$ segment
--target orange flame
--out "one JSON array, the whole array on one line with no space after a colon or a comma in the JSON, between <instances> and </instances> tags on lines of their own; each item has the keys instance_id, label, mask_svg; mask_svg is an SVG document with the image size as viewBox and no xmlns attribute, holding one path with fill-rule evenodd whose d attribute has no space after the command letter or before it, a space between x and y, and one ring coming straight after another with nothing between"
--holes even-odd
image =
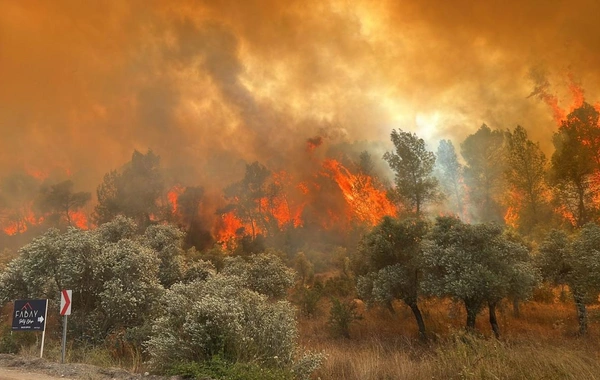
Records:
<instances>
[{"instance_id":1,"label":"orange flame","mask_svg":"<svg viewBox=\"0 0 600 380\"><path fill-rule=\"evenodd\" d=\"M184 187L179 185L175 185L168 191L167 196L168 201L171 209L172 214L176 214L178 210L178 199L181 194L185 191Z\"/></svg>"},{"instance_id":2,"label":"orange flame","mask_svg":"<svg viewBox=\"0 0 600 380\"><path fill-rule=\"evenodd\" d=\"M221 215L216 227L217 231L215 235L218 242L224 243L229 242L239 236L241 231L245 228L244 224L235 215L233 211Z\"/></svg>"},{"instance_id":3,"label":"orange flame","mask_svg":"<svg viewBox=\"0 0 600 380\"><path fill-rule=\"evenodd\" d=\"M69 216L71 221L71 224L80 229L86 230L89 228L88 219L86 215L86 214L81 211L77 211L73 212L70 212Z\"/></svg>"},{"instance_id":4,"label":"orange flame","mask_svg":"<svg viewBox=\"0 0 600 380\"><path fill-rule=\"evenodd\" d=\"M393 216L397 215L397 210L387 197L385 192L374 187L372 178L366 175L360 174L353 174L338 161L332 159L328 159L323 162L323 167L330 173L342 192L346 201L349 206L352 213L358 220L367 222L373 225L377 224L384 216Z\"/></svg>"}]
</instances>

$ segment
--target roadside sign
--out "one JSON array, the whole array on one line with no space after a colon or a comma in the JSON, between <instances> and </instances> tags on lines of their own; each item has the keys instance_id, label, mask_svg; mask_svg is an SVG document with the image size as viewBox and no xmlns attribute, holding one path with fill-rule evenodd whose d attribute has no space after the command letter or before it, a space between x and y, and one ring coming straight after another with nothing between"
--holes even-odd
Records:
<instances>
[{"instance_id":1,"label":"roadside sign","mask_svg":"<svg viewBox=\"0 0 600 380\"><path fill-rule=\"evenodd\" d=\"M67 327L68 317L71 313L71 308L72 290L62 289L61 294L60 315L63 316L63 329L62 342L61 359L61 363L65 362L66 349Z\"/></svg>"},{"instance_id":2,"label":"roadside sign","mask_svg":"<svg viewBox=\"0 0 600 380\"><path fill-rule=\"evenodd\" d=\"M48 300L31 299L27 300L15 300L14 305L12 327L12 331L45 331L46 316Z\"/></svg>"},{"instance_id":3,"label":"roadside sign","mask_svg":"<svg viewBox=\"0 0 600 380\"><path fill-rule=\"evenodd\" d=\"M72 290L63 290L62 289L61 294L60 315L63 316L70 315L71 313L71 304Z\"/></svg>"}]
</instances>

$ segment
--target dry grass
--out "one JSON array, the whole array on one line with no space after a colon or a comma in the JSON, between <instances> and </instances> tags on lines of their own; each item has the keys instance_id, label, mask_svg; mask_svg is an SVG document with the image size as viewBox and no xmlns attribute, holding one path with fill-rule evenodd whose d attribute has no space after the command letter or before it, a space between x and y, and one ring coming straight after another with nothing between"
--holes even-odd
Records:
<instances>
[{"instance_id":1,"label":"dry grass","mask_svg":"<svg viewBox=\"0 0 600 380\"><path fill-rule=\"evenodd\" d=\"M590 336L578 337L574 307L569 304L549 304L530 303L522 305L520 318L513 317L512 308L506 305L500 310L499 319L502 337L499 341L491 337L487 314L482 313L477 320L477 327L481 334L476 336L463 334L462 328L465 318L462 308L449 302L433 301L424 303L423 311L430 334L430 340L425 343L419 342L413 316L409 309L399 304L395 304L396 314L391 314L388 310L377 308L363 311L364 319L352 328L352 340L331 338L325 324L327 305L323 305L321 316L315 320L301 320L301 337L304 345L308 348L325 352L328 358L315 377L323 379L487 379L600 379L600 312L596 309L590 310Z\"/></svg>"}]
</instances>

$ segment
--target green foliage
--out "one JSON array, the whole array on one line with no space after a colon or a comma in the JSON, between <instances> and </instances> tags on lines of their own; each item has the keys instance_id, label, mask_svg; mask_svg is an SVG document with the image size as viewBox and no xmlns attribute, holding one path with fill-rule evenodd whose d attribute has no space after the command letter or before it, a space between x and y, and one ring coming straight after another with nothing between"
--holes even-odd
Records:
<instances>
[{"instance_id":1,"label":"green foliage","mask_svg":"<svg viewBox=\"0 0 600 380\"><path fill-rule=\"evenodd\" d=\"M177 363L189 361L206 361L217 354L229 361L255 362L268 367L279 368L291 368L298 353L296 324L294 310L287 301L270 302L267 297L245 288L244 280L234 275L217 274L204 281L195 281L188 284L178 283L166 292L162 301L164 307L161 315L154 323L152 335L147 346L155 368L167 368Z\"/></svg>"},{"instance_id":2,"label":"green foliage","mask_svg":"<svg viewBox=\"0 0 600 380\"><path fill-rule=\"evenodd\" d=\"M280 258L273 254L264 253L251 256L246 259L239 257L230 257L225 259L225 264L222 273L226 275L234 275L239 277L248 288L262 294L272 297L283 297L287 294L287 290L293 286L295 277L295 272L286 266Z\"/></svg>"},{"instance_id":3,"label":"green foliage","mask_svg":"<svg viewBox=\"0 0 600 380\"><path fill-rule=\"evenodd\" d=\"M147 228L141 241L148 247L157 252L160 259L159 274L158 274L160 282L166 289L177 281L181 279L185 271L184 252L183 248L184 233L179 229L171 225L155 225Z\"/></svg>"},{"instance_id":4,"label":"green foliage","mask_svg":"<svg viewBox=\"0 0 600 380\"><path fill-rule=\"evenodd\" d=\"M567 285L572 293L577 309L580 327L580 333L585 334L587 330L587 314L586 305L597 303L600 292L600 226L590 223L584 226L571 240L564 232L554 230L549 233L539 248L537 263L545 279L557 285Z\"/></svg>"},{"instance_id":5,"label":"green foliage","mask_svg":"<svg viewBox=\"0 0 600 380\"><path fill-rule=\"evenodd\" d=\"M354 322L362 319L362 316L357 311L357 304L353 301L342 301L336 298L333 298L329 316L327 324L334 335L346 338L350 338L350 325Z\"/></svg>"},{"instance_id":6,"label":"green foliage","mask_svg":"<svg viewBox=\"0 0 600 380\"><path fill-rule=\"evenodd\" d=\"M69 325L76 340L93 343L99 342L115 331L140 328L154 318L160 296L164 290L160 282L161 267L165 254L180 237L177 233L166 227L154 227L144 235L136 235L137 225L131 220L121 217L103 225L95 230L86 231L70 228L64 233L52 228L21 249L19 257L12 261L0 275L0 301L18 298L47 298L58 304L61 289L73 289L73 304L78 305L73 310ZM160 245L158 242L173 242ZM164 236L175 237L170 240ZM166 234L169 230L173 235Z\"/></svg>"},{"instance_id":7,"label":"green foliage","mask_svg":"<svg viewBox=\"0 0 600 380\"><path fill-rule=\"evenodd\" d=\"M468 317L468 327L473 327L476 315L485 304L495 305L502 299L509 296L525 299L529 296L537 284L539 274L530 261L527 248L506 238L499 226L492 224L469 225L450 217L438 217L430 236L430 241L425 245L423 256L426 267L423 288L429 294L440 297L450 297L464 302Z\"/></svg>"},{"instance_id":8,"label":"green foliage","mask_svg":"<svg viewBox=\"0 0 600 380\"><path fill-rule=\"evenodd\" d=\"M423 265L422 256L422 242L429 228L428 222L418 219L412 219L398 220L386 216L361 242L356 256L354 260L354 270L359 276L357 280L358 295L367 302L381 302L389 306L394 299L402 300L413 310L421 336L425 335L425 326L417 304L419 296Z\"/></svg>"},{"instance_id":9,"label":"green foliage","mask_svg":"<svg viewBox=\"0 0 600 380\"><path fill-rule=\"evenodd\" d=\"M378 272L390 266L395 266L395 270L403 273L396 278L401 281L394 285L396 291L392 296L404 301L408 304L416 302L418 297L419 285L420 278L419 273L422 265L421 254L421 243L428 229L427 223L421 220L414 219L398 220L386 216L361 242L357 254L354 258L356 273L363 276L369 273L373 274L370 278L374 280ZM363 283L367 279L361 279Z\"/></svg>"},{"instance_id":10,"label":"green foliage","mask_svg":"<svg viewBox=\"0 0 600 380\"><path fill-rule=\"evenodd\" d=\"M323 295L323 290L321 286L316 286L316 285L311 288L301 287L296 293L296 302L298 305L302 314L307 317L311 318L315 317L318 311L318 305Z\"/></svg>"},{"instance_id":11,"label":"green foliage","mask_svg":"<svg viewBox=\"0 0 600 380\"><path fill-rule=\"evenodd\" d=\"M428 202L435 201L440 198L437 179L432 174L436 159L434 154L426 149L424 140L419 138L416 134L408 132L392 130L391 139L395 147L395 152L385 152L384 158L395 173L395 182L396 186L394 193L408 209L412 211L417 215L421 215L423 206Z\"/></svg>"}]
</instances>

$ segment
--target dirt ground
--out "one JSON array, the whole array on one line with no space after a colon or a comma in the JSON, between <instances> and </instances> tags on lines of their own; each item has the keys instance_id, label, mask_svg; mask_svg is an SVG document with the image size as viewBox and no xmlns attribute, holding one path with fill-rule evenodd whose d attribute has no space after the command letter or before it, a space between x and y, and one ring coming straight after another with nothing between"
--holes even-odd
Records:
<instances>
[{"instance_id":1,"label":"dirt ground","mask_svg":"<svg viewBox=\"0 0 600 380\"><path fill-rule=\"evenodd\" d=\"M145 374L132 374L124 370L116 368L104 368L83 364L72 363L62 364L48 361L44 359L11 355L5 354L0 354L0 379L3 380L180 380L180 377L168 377Z\"/></svg>"}]
</instances>

